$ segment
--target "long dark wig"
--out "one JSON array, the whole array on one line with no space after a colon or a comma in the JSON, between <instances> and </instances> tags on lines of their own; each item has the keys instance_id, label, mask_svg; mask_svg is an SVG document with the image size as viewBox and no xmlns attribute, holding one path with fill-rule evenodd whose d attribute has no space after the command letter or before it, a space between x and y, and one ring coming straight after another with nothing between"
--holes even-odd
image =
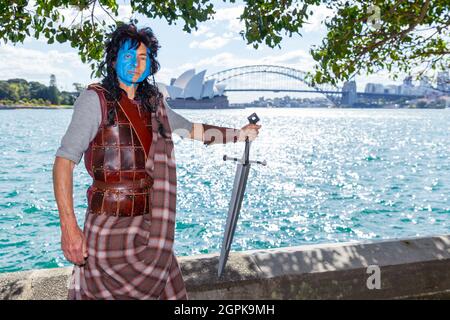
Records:
<instances>
[{"instance_id":1,"label":"long dark wig","mask_svg":"<svg viewBox=\"0 0 450 320\"><path fill-rule=\"evenodd\" d=\"M138 84L136 92L136 96L141 103L144 109L150 112L156 112L163 97L157 86L153 75L159 71L160 65L156 58L160 46L156 37L150 27L146 27L138 30L136 26L132 23L120 23L114 31L108 35L108 39L105 43L105 56L100 65L101 72L104 78L101 83L106 90L105 98L111 101L119 100L121 95L124 90L120 87L118 77L114 65L117 59L119 49L126 40L130 39L132 43L132 48L137 48L142 43L149 49L150 53L151 66L150 73L154 83L149 82L148 77ZM116 113L116 108L111 108L108 113L108 125L113 125ZM157 116L158 129L161 135L167 138L163 126Z\"/></svg>"}]
</instances>

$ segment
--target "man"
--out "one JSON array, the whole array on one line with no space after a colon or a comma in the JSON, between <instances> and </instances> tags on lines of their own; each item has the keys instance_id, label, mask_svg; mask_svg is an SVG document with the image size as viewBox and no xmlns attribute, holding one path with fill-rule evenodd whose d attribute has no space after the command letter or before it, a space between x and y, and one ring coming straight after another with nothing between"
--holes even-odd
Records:
<instances>
[{"instance_id":1,"label":"man","mask_svg":"<svg viewBox=\"0 0 450 320\"><path fill-rule=\"evenodd\" d=\"M69 299L188 299L186 289L173 248L176 208L176 170L171 134L176 131L180 136L202 141L206 144L235 142L255 139L261 126L249 124L240 129L228 128L199 123L193 123L171 110L159 92L153 77L153 85L146 80L160 69L156 58L159 45L150 27L139 30L132 24L122 24L111 34L106 46L106 56L102 66L106 66L106 74L101 84L93 84L81 93L74 105L74 110L71 122L56 154L53 171L54 190L61 223L61 245L66 259L75 264L69 286ZM87 207L83 231L79 228L74 214L72 188L74 166L80 162L84 153L84 165L94 181L87 191Z\"/></svg>"}]
</instances>

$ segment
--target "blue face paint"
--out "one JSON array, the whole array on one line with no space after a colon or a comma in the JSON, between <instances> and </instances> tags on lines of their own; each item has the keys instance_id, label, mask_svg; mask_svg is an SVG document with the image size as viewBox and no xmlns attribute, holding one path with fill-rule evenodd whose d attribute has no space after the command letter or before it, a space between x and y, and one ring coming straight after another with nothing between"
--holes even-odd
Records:
<instances>
[{"instance_id":1,"label":"blue face paint","mask_svg":"<svg viewBox=\"0 0 450 320\"><path fill-rule=\"evenodd\" d=\"M139 73L138 66L138 52L137 48L133 48L133 44L131 40L127 39L122 45L119 50L115 68L118 77L125 85L130 86L136 86L140 82L144 80L150 75L151 63L150 55L150 51L147 47L146 64L145 68L137 79L132 79L136 77L136 73ZM140 63L142 64L142 60Z\"/></svg>"}]
</instances>

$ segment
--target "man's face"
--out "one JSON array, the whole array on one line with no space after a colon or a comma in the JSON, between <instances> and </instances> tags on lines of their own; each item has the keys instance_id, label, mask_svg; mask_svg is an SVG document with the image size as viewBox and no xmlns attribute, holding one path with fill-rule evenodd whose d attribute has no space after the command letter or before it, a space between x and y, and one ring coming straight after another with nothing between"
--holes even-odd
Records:
<instances>
[{"instance_id":1,"label":"man's face","mask_svg":"<svg viewBox=\"0 0 450 320\"><path fill-rule=\"evenodd\" d=\"M117 59L115 67L119 80L123 82L126 86L135 86L146 78L150 75L150 70L151 62L149 53L147 48L142 42L137 49L131 48L131 40L127 39L122 45L119 50Z\"/></svg>"}]
</instances>

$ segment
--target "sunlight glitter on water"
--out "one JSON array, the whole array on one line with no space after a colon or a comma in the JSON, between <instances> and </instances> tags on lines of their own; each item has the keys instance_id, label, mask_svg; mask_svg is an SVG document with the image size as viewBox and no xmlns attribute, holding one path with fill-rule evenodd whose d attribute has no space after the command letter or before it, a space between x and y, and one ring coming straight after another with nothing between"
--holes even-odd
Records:
<instances>
[{"instance_id":1,"label":"sunlight glitter on water","mask_svg":"<svg viewBox=\"0 0 450 320\"><path fill-rule=\"evenodd\" d=\"M251 160L267 160L267 166L252 165L232 250L244 250L281 247L317 243L366 240L446 234L450 231L450 205L448 197L450 189L449 110L366 110L332 109L252 109L241 110L176 110L192 121L234 127L244 126L250 113L256 112L261 119L260 135L251 147ZM52 187L52 166L56 149L70 120L71 110L16 110L1 112L0 139L0 272L54 267L68 265L60 250L59 220ZM223 154L241 157L243 150L243 143L205 147L198 141L183 140L174 135L178 185L175 250L177 255L189 255L203 253L218 253L220 249L236 166L229 161L222 161ZM85 192L91 181L84 168L83 160L74 172L74 203L78 221L81 226L86 208Z\"/></svg>"}]
</instances>

